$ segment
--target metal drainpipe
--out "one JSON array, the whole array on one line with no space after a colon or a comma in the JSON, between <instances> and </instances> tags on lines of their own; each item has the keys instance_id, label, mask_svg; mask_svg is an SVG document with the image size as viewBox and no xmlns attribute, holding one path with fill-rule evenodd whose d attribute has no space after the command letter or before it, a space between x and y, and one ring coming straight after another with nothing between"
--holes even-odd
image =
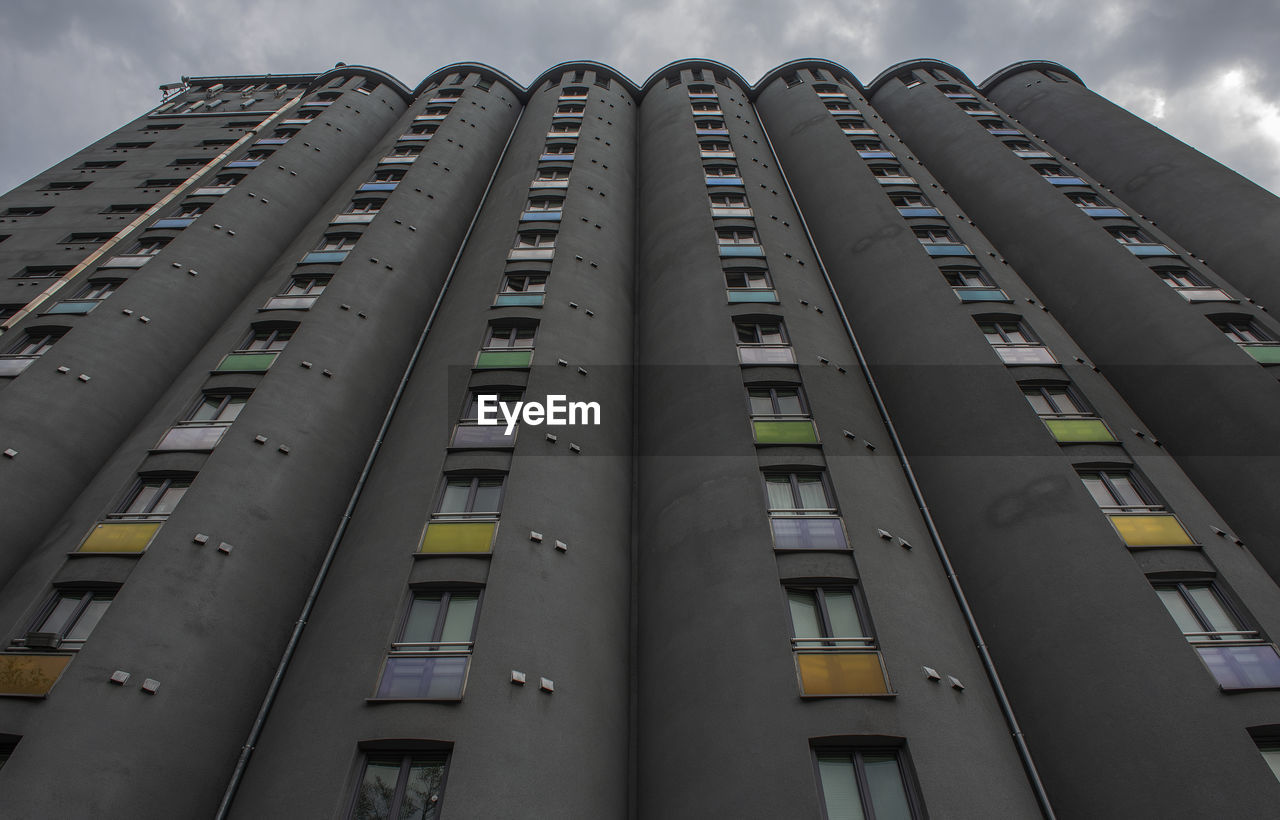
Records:
<instances>
[{"instance_id":1,"label":"metal drainpipe","mask_svg":"<svg viewBox=\"0 0 1280 820\"><path fill-rule=\"evenodd\" d=\"M801 227L811 248L852 346L862 374L871 392L878 412L890 438L896 455L907 479L911 492L924 520L930 539L941 562L1012 737L1018 754L1045 820L1054 820L1055 815L1025 739L948 555L889 414L813 237L757 109L752 101L752 111L761 128L768 148L799 219Z\"/></svg>"},{"instance_id":2,"label":"metal drainpipe","mask_svg":"<svg viewBox=\"0 0 1280 820\"><path fill-rule=\"evenodd\" d=\"M214 819L225 820L247 767L249 759L260 736L325 579L343 539L404 393L459 263L525 110L522 106L499 156L439 293L400 381L346 508L294 628L240 755Z\"/></svg>"}]
</instances>

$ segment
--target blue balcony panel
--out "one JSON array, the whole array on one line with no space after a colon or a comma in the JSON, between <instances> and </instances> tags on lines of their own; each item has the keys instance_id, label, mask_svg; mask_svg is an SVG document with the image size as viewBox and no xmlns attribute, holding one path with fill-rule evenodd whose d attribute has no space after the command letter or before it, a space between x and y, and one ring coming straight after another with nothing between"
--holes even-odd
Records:
<instances>
[{"instance_id":1,"label":"blue balcony panel","mask_svg":"<svg viewBox=\"0 0 1280 820\"><path fill-rule=\"evenodd\" d=\"M750 257L761 258L765 256L763 247L758 245L723 245L719 246L719 257Z\"/></svg>"},{"instance_id":2,"label":"blue balcony panel","mask_svg":"<svg viewBox=\"0 0 1280 820\"><path fill-rule=\"evenodd\" d=\"M973 256L972 252L965 244L927 244L923 246L929 256Z\"/></svg>"},{"instance_id":3,"label":"blue balcony panel","mask_svg":"<svg viewBox=\"0 0 1280 820\"><path fill-rule=\"evenodd\" d=\"M298 264L330 263L328 264L341 263L348 255L350 251L313 251L304 255Z\"/></svg>"}]
</instances>

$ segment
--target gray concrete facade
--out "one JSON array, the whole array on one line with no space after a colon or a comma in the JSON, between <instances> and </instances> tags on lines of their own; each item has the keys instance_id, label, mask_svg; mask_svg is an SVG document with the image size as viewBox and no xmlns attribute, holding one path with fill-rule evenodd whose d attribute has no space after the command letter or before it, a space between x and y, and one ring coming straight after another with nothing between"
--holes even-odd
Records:
<instances>
[{"instance_id":1,"label":"gray concrete facade","mask_svg":"<svg viewBox=\"0 0 1280 820\"><path fill-rule=\"evenodd\" d=\"M157 107L0 199L0 625L0 789L13 816L192 817L676 817L1001 817L1268 816L1280 793L1266 758L1280 738L1280 593L1274 505L1280 424L1269 345L1246 334L1275 322L1246 298L1274 287L1228 222L1191 225L1189 183L1232 173L1142 127L1051 63L1010 66L979 89L956 68L930 59L896 65L865 85L836 62L804 59L776 67L754 84L713 60L680 60L639 84L594 61L554 65L525 87L486 64L445 65L412 89L374 68L342 65L317 75L189 77ZM550 427L527 415L510 434L477 423L476 400L597 402L602 423ZM1186 172L1136 170L1138 150ZM1092 121L1120 143L1114 152L1089 139Z\"/></svg>"}]
</instances>

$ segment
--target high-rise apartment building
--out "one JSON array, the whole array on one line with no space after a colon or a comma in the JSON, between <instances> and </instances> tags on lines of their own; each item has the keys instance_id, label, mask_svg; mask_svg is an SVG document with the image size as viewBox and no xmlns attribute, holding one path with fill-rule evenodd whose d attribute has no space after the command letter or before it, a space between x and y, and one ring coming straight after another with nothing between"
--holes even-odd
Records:
<instances>
[{"instance_id":1,"label":"high-rise apartment building","mask_svg":"<svg viewBox=\"0 0 1280 820\"><path fill-rule=\"evenodd\" d=\"M375 68L342 65L321 75L188 77L159 106L0 198L0 628L0 791L11 816L391 818L542 817L1102 818L1271 816L1280 798L1280 506L1280 336L1275 197L1089 91L1072 71L1050 62L1016 63L979 85L945 62L904 62L865 84L828 60L788 62L753 85L721 63L689 59L660 69L641 86L597 62L557 64L525 88L484 64L446 65L411 89Z\"/></svg>"}]
</instances>

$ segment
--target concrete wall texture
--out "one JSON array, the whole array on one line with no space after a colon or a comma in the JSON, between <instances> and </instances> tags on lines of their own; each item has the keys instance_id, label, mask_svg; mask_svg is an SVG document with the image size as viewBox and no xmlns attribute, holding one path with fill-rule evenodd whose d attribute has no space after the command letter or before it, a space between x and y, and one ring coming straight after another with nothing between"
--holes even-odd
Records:
<instances>
[{"instance_id":1,"label":"concrete wall texture","mask_svg":"<svg viewBox=\"0 0 1280 820\"><path fill-rule=\"evenodd\" d=\"M1090 91L1070 69L1048 62L1015 63L980 84L938 60L902 62L865 84L830 60L795 60L750 84L729 66L696 58L664 66L640 86L599 62L557 64L525 88L485 64L446 65L411 89L373 67L341 66L318 75L189 77L156 108L0 198L0 627L0 785L6 816L391 818L547 817L1084 818L1270 816L1280 798L1280 511L1280 327L1265 308L1280 301L1273 264L1280 200ZM481 425L479 397L505 402L594 401L601 423Z\"/></svg>"}]
</instances>

